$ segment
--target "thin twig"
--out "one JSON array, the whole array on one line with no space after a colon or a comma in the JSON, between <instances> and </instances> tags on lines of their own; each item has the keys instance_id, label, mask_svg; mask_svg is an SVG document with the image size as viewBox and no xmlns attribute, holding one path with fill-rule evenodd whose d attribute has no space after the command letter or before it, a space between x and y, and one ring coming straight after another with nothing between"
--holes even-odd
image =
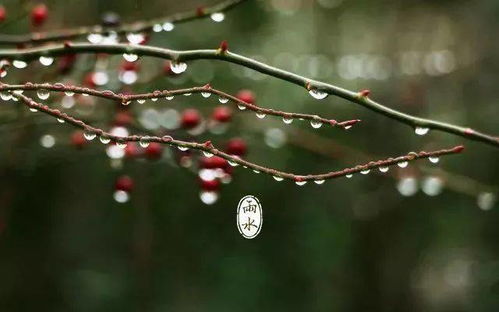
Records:
<instances>
[{"instance_id":1,"label":"thin twig","mask_svg":"<svg viewBox=\"0 0 499 312\"><path fill-rule=\"evenodd\" d=\"M188 22L197 19L208 17L214 13L221 13L227 11L248 0L226 0L210 7L199 7L194 10L181 13L177 13L170 16L150 20L138 21L114 27L104 27L100 25L88 26L71 29L66 29L49 32L37 32L20 35L14 35L0 34L0 45L33 43L34 44L57 41L70 40L86 36L90 34L103 34L114 33L119 34L149 32L153 29L154 25L166 23L179 24Z\"/></svg>"},{"instance_id":2,"label":"thin twig","mask_svg":"<svg viewBox=\"0 0 499 312\"><path fill-rule=\"evenodd\" d=\"M339 122L333 119L328 119L315 115L297 113L293 113L266 108L261 107L241 100L234 96L219 90L213 88L209 85L184 89L172 90L157 90L151 93L137 94L134 95L117 93L107 90L102 91L78 86L68 86L61 83L50 84L46 83L40 84L28 82L21 85L14 85L4 84L0 82L0 92L4 91L27 90L42 90L60 92L69 92L81 94L85 94L117 101L127 105L132 101L144 99L158 99L156 98L195 93L205 93L218 95L220 98L225 99L236 105L248 110L253 111L259 114L279 116L285 119L299 119L308 120L322 124L327 124L336 127L340 127L344 129L348 129L359 121L358 119L343 121Z\"/></svg>"},{"instance_id":3,"label":"thin twig","mask_svg":"<svg viewBox=\"0 0 499 312\"><path fill-rule=\"evenodd\" d=\"M382 105L372 100L363 92L354 92L329 84L304 77L260 62L237 54L226 51L222 53L218 50L199 50L179 51L155 47L123 44L97 45L82 43L67 43L20 50L0 50L0 57L29 61L41 56L55 56L76 53L134 54L142 56L148 56L171 60L175 62L182 62L201 59L214 59L234 63L295 84L310 90L315 90L340 97L361 105L375 112L413 127L419 127L442 131L460 136L469 139L486 143L499 148L499 137L479 132L471 128L458 126L451 124L413 116Z\"/></svg>"},{"instance_id":4,"label":"thin twig","mask_svg":"<svg viewBox=\"0 0 499 312\"><path fill-rule=\"evenodd\" d=\"M202 151L208 156L215 155L225 159L232 165L240 165L259 173L261 172L272 176L277 180L288 179L294 181L298 184L303 184L311 180L315 181L318 184L322 184L324 180L341 177L382 167L387 167L412 161L422 158L437 157L450 154L462 153L464 146L457 146L450 149L445 149L429 152L422 151L418 153L412 152L404 156L382 160L370 162L366 164L344 169L339 171L334 171L322 174L318 174L298 175L277 170L252 163L236 156L230 155L215 148L209 140L203 143L191 142L177 140L169 136L160 137L156 136L142 136L138 135L124 136L117 136L98 128L93 127L80 120L70 116L56 109L52 109L45 105L38 103L22 94L14 94L13 96L20 100L30 108L43 112L65 122L82 129L88 134L92 134L96 136L103 136L117 143L135 142L139 141L146 142L155 142L174 146Z\"/></svg>"}]
</instances>

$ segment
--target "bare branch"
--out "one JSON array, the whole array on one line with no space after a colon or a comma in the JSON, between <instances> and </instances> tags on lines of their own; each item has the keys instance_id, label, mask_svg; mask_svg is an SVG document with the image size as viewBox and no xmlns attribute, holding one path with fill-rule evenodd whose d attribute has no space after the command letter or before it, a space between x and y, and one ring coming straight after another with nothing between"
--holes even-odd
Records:
<instances>
[{"instance_id":1,"label":"bare branch","mask_svg":"<svg viewBox=\"0 0 499 312\"><path fill-rule=\"evenodd\" d=\"M178 51L156 47L131 45L125 44L97 45L82 43L66 43L22 50L0 50L0 56L7 59L29 61L42 56L55 56L74 53L97 53L120 54L134 54L142 56L148 56L171 60L175 62L182 62L201 59L214 59L234 63L295 84L304 87L307 91L318 92L337 96L361 105L375 112L408 125L415 128L426 128L454 134L468 139L486 143L499 148L499 137L479 132L471 128L458 126L448 123L413 116L382 105L370 99L366 90L359 92L350 91L331 84L313 80L257 61L228 51L222 53L218 50L200 50Z\"/></svg>"}]
</instances>

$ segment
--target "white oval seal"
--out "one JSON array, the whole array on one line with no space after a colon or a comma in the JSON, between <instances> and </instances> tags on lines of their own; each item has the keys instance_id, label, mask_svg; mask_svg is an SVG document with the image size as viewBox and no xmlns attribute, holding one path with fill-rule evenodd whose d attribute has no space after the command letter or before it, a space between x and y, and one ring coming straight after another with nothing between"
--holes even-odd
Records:
<instances>
[{"instance_id":1,"label":"white oval seal","mask_svg":"<svg viewBox=\"0 0 499 312\"><path fill-rule=\"evenodd\" d=\"M256 197L251 195L247 195L242 198L239 202L237 208L237 226L239 231L244 238L249 239L253 239L258 235L261 230L263 223L263 216L262 207L260 203Z\"/></svg>"}]
</instances>

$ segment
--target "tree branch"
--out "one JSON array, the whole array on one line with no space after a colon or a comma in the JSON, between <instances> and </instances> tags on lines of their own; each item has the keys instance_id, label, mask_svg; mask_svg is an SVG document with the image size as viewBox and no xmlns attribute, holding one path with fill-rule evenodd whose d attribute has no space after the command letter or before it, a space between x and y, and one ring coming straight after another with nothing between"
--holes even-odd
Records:
<instances>
[{"instance_id":1,"label":"tree branch","mask_svg":"<svg viewBox=\"0 0 499 312\"><path fill-rule=\"evenodd\" d=\"M285 119L301 119L322 124L330 125L334 127L340 127L346 130L361 120L356 119L339 122L333 119L328 119L315 115L297 113L293 113L266 108L260 107L256 105L242 101L236 97L222 91L215 89L208 85L201 87L196 87L184 89L155 91L150 93L138 94L133 95L129 94L117 94L109 90L101 91L84 87L72 86L67 86L61 83L51 84L47 83L39 84L28 82L21 85L14 85L4 84L0 82L0 92L4 91L27 90L43 90L59 92L69 92L81 94L86 94L120 102L128 105L131 101L143 99L149 99L194 93L205 93L218 95L222 99L224 98L236 105L257 113L267 115L279 116Z\"/></svg>"},{"instance_id":2,"label":"tree branch","mask_svg":"<svg viewBox=\"0 0 499 312\"><path fill-rule=\"evenodd\" d=\"M427 158L459 153L463 151L464 146L457 146L453 148L429 152L422 151L418 153L412 152L404 156L382 160L370 162L366 164L344 169L339 171L334 171L322 174L298 175L277 170L252 163L236 156L230 155L215 148L209 140L203 143L191 142L177 140L169 136L160 137L154 136L142 136L138 135L126 136L117 136L98 128L93 127L78 119L72 117L56 109L52 109L45 105L38 103L22 94L14 94L13 96L24 103L28 107L45 113L74 126L83 129L87 134L91 134L95 136L104 136L117 143L135 142L139 141L154 142L202 151L207 155L215 155L225 159L232 165L240 165L246 168L249 168L258 173L261 172L272 176L277 180L288 179L294 181L299 185L303 185L308 181L312 180L318 184L322 184L327 179L331 179L345 176L361 172L365 173L372 169L393 166L398 164L400 166L406 166L408 162L423 158Z\"/></svg>"},{"instance_id":3,"label":"tree branch","mask_svg":"<svg viewBox=\"0 0 499 312\"><path fill-rule=\"evenodd\" d=\"M100 25L89 26L50 32L37 32L20 35L14 35L0 34L0 45L35 43L34 44L56 41L70 40L86 36L90 34L107 34L113 32L119 35L129 33L149 32L153 30L154 25L166 23L178 24L185 23L190 21L207 17L214 13L221 13L227 11L248 0L226 0L210 7L198 7L197 9L181 13L177 13L170 16L149 20L133 22L116 27L104 27Z\"/></svg>"},{"instance_id":4,"label":"tree branch","mask_svg":"<svg viewBox=\"0 0 499 312\"><path fill-rule=\"evenodd\" d=\"M216 59L240 65L303 87L309 91L313 90L337 96L361 105L375 112L413 127L421 127L454 134L468 139L486 143L499 148L499 137L479 132L471 128L458 126L451 124L413 116L382 105L372 100L363 92L355 92L344 89L331 84L313 80L257 61L228 51L222 52L218 50L200 50L178 51L156 47L123 44L103 45L97 45L82 43L67 43L20 50L0 50L0 57L29 61L41 56L57 56L67 54L80 53L136 54L142 56L148 56L171 60L175 62L182 62L201 59Z\"/></svg>"}]
</instances>

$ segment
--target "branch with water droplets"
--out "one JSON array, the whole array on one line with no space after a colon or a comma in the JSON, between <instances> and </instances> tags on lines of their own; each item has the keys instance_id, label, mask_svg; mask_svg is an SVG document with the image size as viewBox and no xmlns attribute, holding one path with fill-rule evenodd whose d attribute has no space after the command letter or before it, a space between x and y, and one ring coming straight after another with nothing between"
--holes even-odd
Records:
<instances>
[{"instance_id":1,"label":"branch with water droplets","mask_svg":"<svg viewBox=\"0 0 499 312\"><path fill-rule=\"evenodd\" d=\"M464 150L464 146L457 146L452 148L429 152L422 151L417 153L412 152L404 156L371 162L346 169L319 174L299 175L281 171L255 164L236 156L231 155L221 151L214 147L210 140L203 143L192 142L177 140L169 136L160 137L156 136L142 136L138 135L124 136L116 136L99 128L93 127L80 120L58 110L50 108L46 105L41 104L22 94L14 94L13 96L22 102L32 110L40 111L57 118L59 122L65 122L84 130L86 138L92 140L97 136L105 138L105 142L112 141L122 145L126 146L126 142L155 142L179 147L181 149L190 149L202 151L206 157L211 157L214 155L226 159L231 165L235 166L240 165L246 168L252 169L255 173L264 173L273 176L275 180L280 181L284 179L292 180L298 185L303 185L309 181L313 181L317 184L322 184L325 180L348 176L358 173L366 174L372 169L378 168L382 171L391 166L397 165L403 168L407 166L409 162L423 158L436 158L440 156L459 153Z\"/></svg>"},{"instance_id":2,"label":"branch with water droplets","mask_svg":"<svg viewBox=\"0 0 499 312\"><path fill-rule=\"evenodd\" d=\"M239 110L245 110L247 109L256 113L258 118L263 118L267 115L270 115L282 117L284 122L289 123L296 119L309 120L313 128L319 128L324 124L342 128L346 130L361 120L357 119L342 121L337 121L333 119L328 119L315 115L288 112L265 108L246 102L234 96L222 91L213 88L209 85L184 89L170 90L157 90L151 93L135 94L127 94L115 93L109 90L102 91L84 87L74 86L68 86L61 83L50 84L48 83L38 84L29 82L19 85L14 85L4 84L0 82L0 92L23 90L36 90L41 99L46 99L49 95L48 91L71 93L86 94L111 100L117 101L127 106L132 101L137 101L149 99L157 99L163 97L171 100L175 95L188 95L194 93L200 93L204 97L208 97L212 94L218 95L221 103L231 102L238 106ZM0 94L2 98L7 98L13 95Z\"/></svg>"},{"instance_id":3,"label":"branch with water droplets","mask_svg":"<svg viewBox=\"0 0 499 312\"><path fill-rule=\"evenodd\" d=\"M75 39L91 35L105 35L111 33L121 34L165 31L173 31L174 25L189 22L198 19L209 17L216 21L220 21L224 18L223 13L249 0L226 0L209 7L198 7L193 10L181 13L177 13L170 16L158 18L150 20L137 21L119 26L109 27L104 27L101 25L88 26L48 32L37 32L20 35L14 35L0 34L0 45L19 44L35 44Z\"/></svg>"},{"instance_id":4,"label":"branch with water droplets","mask_svg":"<svg viewBox=\"0 0 499 312\"><path fill-rule=\"evenodd\" d=\"M457 135L468 139L485 143L499 148L499 137L479 132L471 128L458 126L448 123L413 116L382 105L369 98L370 93L366 90L358 92L350 91L331 84L313 80L263 63L228 51L220 53L220 49L210 50L197 50L179 51L157 47L122 44L103 44L99 45L82 43L67 43L20 50L0 50L0 58L15 60L29 61L40 57L57 56L66 54L93 53L123 54L127 55L148 56L171 60L177 64L188 61L203 59L211 59L225 61L249 68L270 76L287 81L305 88L314 98L323 99L328 95L334 95L363 106L375 112L415 128L418 134L425 134L431 129ZM183 70L187 66L182 66Z\"/></svg>"}]
</instances>

